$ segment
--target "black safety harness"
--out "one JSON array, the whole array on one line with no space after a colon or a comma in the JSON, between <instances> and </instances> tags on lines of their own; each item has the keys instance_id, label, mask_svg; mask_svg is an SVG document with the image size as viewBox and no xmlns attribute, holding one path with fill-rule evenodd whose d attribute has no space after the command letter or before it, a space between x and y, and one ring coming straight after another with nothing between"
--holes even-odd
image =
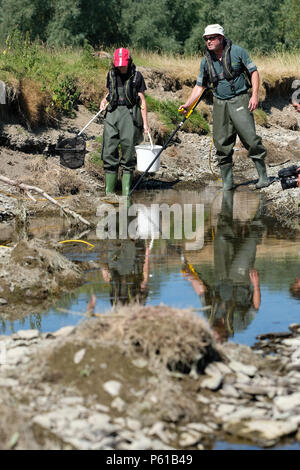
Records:
<instances>
[{"instance_id":1,"label":"black safety harness","mask_svg":"<svg viewBox=\"0 0 300 470\"><path fill-rule=\"evenodd\" d=\"M123 86L124 90L124 96L125 100L122 102L120 102L118 94L118 83L115 69L112 68L109 72L109 76L108 85L109 93L107 97L107 101L109 102L109 110L112 111L119 105L126 105L129 109L133 108L137 104L138 104L140 99L136 88L137 72L134 64L132 64L129 77L126 81Z\"/></svg>"},{"instance_id":2,"label":"black safety harness","mask_svg":"<svg viewBox=\"0 0 300 470\"><path fill-rule=\"evenodd\" d=\"M220 80L225 79L230 83L231 89L235 93L235 89L234 82L235 78L242 74L244 74L246 81L247 87L251 89L251 75L249 71L246 66L242 63L242 70L233 70L231 63L231 58L230 54L232 43L230 39L224 37L224 45L222 55L222 59L221 63L223 71L218 75L213 64L212 53L207 48L206 53L206 57L208 69L209 78L209 82L212 84L213 88L216 88Z\"/></svg>"}]
</instances>

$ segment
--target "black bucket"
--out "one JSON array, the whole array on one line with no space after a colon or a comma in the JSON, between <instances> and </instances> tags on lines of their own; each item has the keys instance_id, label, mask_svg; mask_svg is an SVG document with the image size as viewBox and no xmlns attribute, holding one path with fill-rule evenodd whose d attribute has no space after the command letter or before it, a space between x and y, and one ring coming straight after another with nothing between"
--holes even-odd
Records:
<instances>
[{"instance_id":1,"label":"black bucket","mask_svg":"<svg viewBox=\"0 0 300 470\"><path fill-rule=\"evenodd\" d=\"M86 149L86 143L84 139L80 137L76 137L74 138L68 138L64 139L57 144L56 150L60 156L60 164L65 167L72 169L76 169L84 166Z\"/></svg>"}]
</instances>

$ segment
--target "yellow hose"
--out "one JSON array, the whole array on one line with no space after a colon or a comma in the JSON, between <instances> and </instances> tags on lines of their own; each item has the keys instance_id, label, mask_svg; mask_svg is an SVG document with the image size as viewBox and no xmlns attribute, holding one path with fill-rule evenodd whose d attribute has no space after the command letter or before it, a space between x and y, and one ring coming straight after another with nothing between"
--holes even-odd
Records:
<instances>
[{"instance_id":1,"label":"yellow hose","mask_svg":"<svg viewBox=\"0 0 300 470\"><path fill-rule=\"evenodd\" d=\"M59 244L70 243L74 243L74 242L87 244L88 245L92 248L89 249L92 249L96 246L92 244L91 244L88 242L81 240L63 240L65 241L60 241Z\"/></svg>"}]
</instances>

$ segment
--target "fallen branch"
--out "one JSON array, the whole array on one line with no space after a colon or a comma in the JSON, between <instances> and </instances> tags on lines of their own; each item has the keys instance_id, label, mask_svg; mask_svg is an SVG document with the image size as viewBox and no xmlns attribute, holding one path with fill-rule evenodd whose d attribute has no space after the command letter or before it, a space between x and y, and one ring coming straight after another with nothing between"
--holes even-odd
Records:
<instances>
[{"instance_id":1,"label":"fallen branch","mask_svg":"<svg viewBox=\"0 0 300 470\"><path fill-rule=\"evenodd\" d=\"M4 176L0 175L0 181L1 181L7 184L15 187L25 192L30 198L36 202L32 196L29 196L29 192L32 191L42 195L46 199L50 201L53 204L57 206L62 210L65 215L69 215L74 218L79 220L88 226L91 226L90 222L89 222L75 212L68 208L64 207L60 204L54 199L41 189L37 187L24 184L10 179Z\"/></svg>"}]
</instances>

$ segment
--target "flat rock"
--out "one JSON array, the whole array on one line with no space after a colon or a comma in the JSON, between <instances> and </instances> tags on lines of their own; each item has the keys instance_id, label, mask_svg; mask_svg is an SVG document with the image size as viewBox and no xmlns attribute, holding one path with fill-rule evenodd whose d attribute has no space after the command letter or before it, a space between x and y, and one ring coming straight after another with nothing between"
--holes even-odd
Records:
<instances>
[{"instance_id":1,"label":"flat rock","mask_svg":"<svg viewBox=\"0 0 300 470\"><path fill-rule=\"evenodd\" d=\"M205 378L205 379L201 381L200 386L202 388L206 388L213 391L217 390L221 387L223 379L223 376L221 375L216 375L214 376L210 376L209 378Z\"/></svg>"},{"instance_id":2,"label":"flat rock","mask_svg":"<svg viewBox=\"0 0 300 470\"><path fill-rule=\"evenodd\" d=\"M250 365L246 365L238 361L232 361L229 363L229 367L234 371L237 372L242 373L250 377L252 377L256 374L257 370L258 369L254 366Z\"/></svg>"},{"instance_id":3,"label":"flat rock","mask_svg":"<svg viewBox=\"0 0 300 470\"><path fill-rule=\"evenodd\" d=\"M83 358L85 354L86 350L87 349L82 349L78 351L77 351L74 356L74 360L73 358L75 364L79 364Z\"/></svg>"},{"instance_id":4,"label":"flat rock","mask_svg":"<svg viewBox=\"0 0 300 470\"><path fill-rule=\"evenodd\" d=\"M295 408L300 407L300 392L284 396L277 397L273 400L277 408L281 411L289 411Z\"/></svg>"},{"instance_id":5,"label":"flat rock","mask_svg":"<svg viewBox=\"0 0 300 470\"><path fill-rule=\"evenodd\" d=\"M0 378L0 388L3 387L16 387L18 385L18 381L13 379L7 378Z\"/></svg>"},{"instance_id":6,"label":"flat rock","mask_svg":"<svg viewBox=\"0 0 300 470\"><path fill-rule=\"evenodd\" d=\"M51 334L55 337L63 337L67 336L72 333L75 328L74 326L65 326L53 333Z\"/></svg>"},{"instance_id":7,"label":"flat rock","mask_svg":"<svg viewBox=\"0 0 300 470\"><path fill-rule=\"evenodd\" d=\"M34 329L35 330L19 330L14 337L15 339L32 340L37 338L40 336L40 332L38 330Z\"/></svg>"},{"instance_id":8,"label":"flat rock","mask_svg":"<svg viewBox=\"0 0 300 470\"><path fill-rule=\"evenodd\" d=\"M104 383L103 386L104 390L109 394L114 397L119 395L122 385L121 383L117 381L112 380Z\"/></svg>"},{"instance_id":9,"label":"flat rock","mask_svg":"<svg viewBox=\"0 0 300 470\"><path fill-rule=\"evenodd\" d=\"M273 445L282 437L296 432L298 427L295 423L281 421L269 420L249 420L251 421L235 422L229 422L224 425L224 430L236 436L243 437L262 445L266 446Z\"/></svg>"}]
</instances>

